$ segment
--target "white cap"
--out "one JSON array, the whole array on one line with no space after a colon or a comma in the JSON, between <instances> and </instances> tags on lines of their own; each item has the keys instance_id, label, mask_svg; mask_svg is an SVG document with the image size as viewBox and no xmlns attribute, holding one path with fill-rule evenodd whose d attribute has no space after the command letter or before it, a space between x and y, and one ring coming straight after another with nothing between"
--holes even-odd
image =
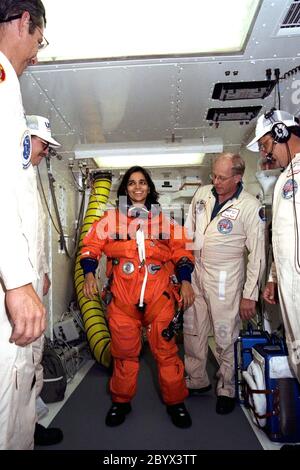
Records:
<instances>
[{"instance_id":1,"label":"white cap","mask_svg":"<svg viewBox=\"0 0 300 470\"><path fill-rule=\"evenodd\" d=\"M51 129L49 120L45 117L33 115L28 115L30 116L26 116L27 124L28 127L32 136L36 136L40 138L46 142L48 142L50 147L56 148L62 146L58 142L53 139L51 135Z\"/></svg>"},{"instance_id":2,"label":"white cap","mask_svg":"<svg viewBox=\"0 0 300 470\"><path fill-rule=\"evenodd\" d=\"M255 138L247 145L247 149L254 152L259 152L258 144L258 140L266 134L270 133L275 123L284 123L288 127L299 125L294 116L287 112L278 110L274 110L274 111L260 116L257 121L255 132Z\"/></svg>"}]
</instances>

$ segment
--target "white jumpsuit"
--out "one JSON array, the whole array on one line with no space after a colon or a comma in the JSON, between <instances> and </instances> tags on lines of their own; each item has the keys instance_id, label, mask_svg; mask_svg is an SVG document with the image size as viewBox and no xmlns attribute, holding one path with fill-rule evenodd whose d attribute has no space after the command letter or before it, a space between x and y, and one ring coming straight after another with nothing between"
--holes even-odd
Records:
<instances>
[{"instance_id":1,"label":"white jumpsuit","mask_svg":"<svg viewBox=\"0 0 300 470\"><path fill-rule=\"evenodd\" d=\"M300 233L300 154L297 154L292 161L293 169L293 173L290 164L288 166L278 179L274 191L273 203L272 230L272 242L274 258L274 263L268 280L278 282L278 289L280 306L285 328L286 340L289 352L289 362L300 382L300 252L299 254Z\"/></svg>"},{"instance_id":2,"label":"white jumpsuit","mask_svg":"<svg viewBox=\"0 0 300 470\"><path fill-rule=\"evenodd\" d=\"M265 263L264 256L264 242L265 218L258 200L243 189L238 197L230 200L223 206L211 222L211 216L216 200L212 192L213 186L209 185L201 188L197 191L192 201L186 223L190 236L194 235L195 268L192 277L192 284L196 295L195 302L184 314L184 337L186 380L188 388L201 388L209 385L209 379L206 370L208 347L208 337L212 326L216 345L216 358L219 364L217 390L217 395L223 395L231 397L235 396L234 379L234 343L238 336L240 327L239 304L242 297L253 300L258 300L259 285L263 272ZM245 255L248 251L248 263Z\"/></svg>"},{"instance_id":3,"label":"white jumpsuit","mask_svg":"<svg viewBox=\"0 0 300 470\"><path fill-rule=\"evenodd\" d=\"M0 120L0 148L2 163L2 175L0 187L0 212L1 220L0 243L0 449L33 449L33 438L35 423L35 387L34 382L35 370L31 345L20 347L9 342L12 329L5 306L5 290L19 287L34 282L37 278L37 272L35 268L36 254L35 238L31 239L31 235L36 229L36 218L37 212L35 191L29 186L33 170L29 163L31 150L30 135L27 129L22 103L19 83L16 73L4 54L0 52L0 101L1 105Z\"/></svg>"}]
</instances>

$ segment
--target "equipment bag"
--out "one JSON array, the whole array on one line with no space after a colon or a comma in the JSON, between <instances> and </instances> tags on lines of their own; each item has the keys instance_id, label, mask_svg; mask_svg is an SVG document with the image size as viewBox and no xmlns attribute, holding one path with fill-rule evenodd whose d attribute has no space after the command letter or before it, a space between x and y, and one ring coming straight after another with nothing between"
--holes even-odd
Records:
<instances>
[{"instance_id":1,"label":"equipment bag","mask_svg":"<svg viewBox=\"0 0 300 470\"><path fill-rule=\"evenodd\" d=\"M41 391L40 395L42 399L45 403L51 403L63 400L65 395L65 392L67 384L67 380L66 373L59 355L54 349L46 345L43 354L42 362L43 370L43 387Z\"/></svg>"},{"instance_id":2,"label":"equipment bag","mask_svg":"<svg viewBox=\"0 0 300 470\"><path fill-rule=\"evenodd\" d=\"M234 345L235 365L235 381L236 397L239 403L244 404L245 398L243 395L243 388L244 378L241 372L245 371L253 359L252 354L252 347L258 344L265 344L270 342L270 335L265 331L258 329L253 328L250 322L249 322L246 330L240 331L240 334Z\"/></svg>"},{"instance_id":3,"label":"equipment bag","mask_svg":"<svg viewBox=\"0 0 300 470\"><path fill-rule=\"evenodd\" d=\"M284 340L273 335L269 344L258 344L254 346L252 351L253 357L253 363L260 372L261 377L251 371L251 364L243 375L246 380L244 393L246 406L250 409L253 417L257 425L265 431L271 441L280 442L300 442L300 385L294 376L293 372L290 368L288 361L287 349ZM254 384L248 380L250 375L253 380Z\"/></svg>"}]
</instances>

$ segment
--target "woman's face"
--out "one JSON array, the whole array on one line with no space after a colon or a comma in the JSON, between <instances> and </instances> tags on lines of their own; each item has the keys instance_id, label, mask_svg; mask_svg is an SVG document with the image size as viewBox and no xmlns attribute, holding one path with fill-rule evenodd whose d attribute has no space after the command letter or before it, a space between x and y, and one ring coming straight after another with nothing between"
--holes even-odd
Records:
<instances>
[{"instance_id":1,"label":"woman's face","mask_svg":"<svg viewBox=\"0 0 300 470\"><path fill-rule=\"evenodd\" d=\"M144 205L146 201L147 195L150 193L150 189L145 177L142 172L133 172L129 178L127 185L127 193L132 203L137 204Z\"/></svg>"}]
</instances>

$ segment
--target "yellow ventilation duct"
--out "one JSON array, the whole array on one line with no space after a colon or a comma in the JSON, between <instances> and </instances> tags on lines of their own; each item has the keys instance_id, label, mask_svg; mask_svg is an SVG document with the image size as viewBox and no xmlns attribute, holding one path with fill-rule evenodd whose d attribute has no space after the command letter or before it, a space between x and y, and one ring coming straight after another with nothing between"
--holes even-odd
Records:
<instances>
[{"instance_id":1,"label":"yellow ventilation duct","mask_svg":"<svg viewBox=\"0 0 300 470\"><path fill-rule=\"evenodd\" d=\"M110 192L112 176L110 172L98 171L92 174L93 184L86 213L82 226L75 267L75 272L74 279L77 298L83 319L84 326L91 351L97 362L105 367L109 367L111 362L110 343L110 335L100 298L95 298L94 300L90 300L84 296L82 291L84 280L84 276L83 271L80 265L80 254L83 239L93 222L97 220L103 215Z\"/></svg>"}]
</instances>

